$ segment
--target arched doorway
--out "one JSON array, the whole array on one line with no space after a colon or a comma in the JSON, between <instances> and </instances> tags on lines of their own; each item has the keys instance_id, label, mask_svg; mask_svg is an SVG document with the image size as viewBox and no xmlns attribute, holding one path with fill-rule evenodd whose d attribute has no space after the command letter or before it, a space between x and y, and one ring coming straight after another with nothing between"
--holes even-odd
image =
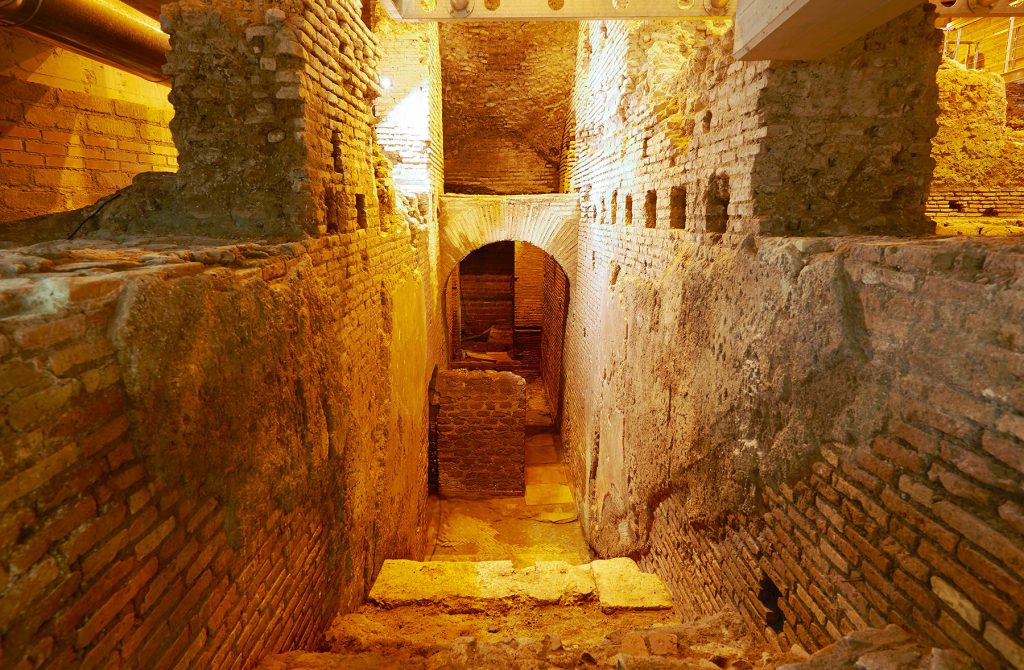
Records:
<instances>
[{"instance_id":1,"label":"arched doorway","mask_svg":"<svg viewBox=\"0 0 1024 670\"><path fill-rule=\"evenodd\" d=\"M527 433L557 431L561 412L563 380L562 362L566 319L570 297L569 277L558 261L544 250L530 243L518 241L500 241L484 245L465 256L449 274L444 294L451 367L475 370L513 371L528 381L528 401Z\"/></svg>"}]
</instances>

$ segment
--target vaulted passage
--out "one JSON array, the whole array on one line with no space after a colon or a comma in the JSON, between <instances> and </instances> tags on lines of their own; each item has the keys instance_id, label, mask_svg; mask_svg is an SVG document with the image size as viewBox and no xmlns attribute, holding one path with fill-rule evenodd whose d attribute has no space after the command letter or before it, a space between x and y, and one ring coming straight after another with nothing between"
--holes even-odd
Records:
<instances>
[{"instance_id":1,"label":"vaulted passage","mask_svg":"<svg viewBox=\"0 0 1024 670\"><path fill-rule=\"evenodd\" d=\"M238 670L596 668L992 670L1024 667L1024 45L1021 7L1009 0L847 3L830 0L634 0L630 2L331 0L54 0L0 3L0 669Z\"/></svg>"}]
</instances>

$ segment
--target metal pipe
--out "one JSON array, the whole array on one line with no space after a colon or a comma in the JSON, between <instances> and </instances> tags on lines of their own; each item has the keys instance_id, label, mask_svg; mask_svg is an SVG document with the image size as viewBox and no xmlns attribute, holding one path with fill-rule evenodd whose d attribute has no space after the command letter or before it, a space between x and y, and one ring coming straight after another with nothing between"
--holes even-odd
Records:
<instances>
[{"instance_id":1,"label":"metal pipe","mask_svg":"<svg viewBox=\"0 0 1024 670\"><path fill-rule=\"evenodd\" d=\"M1015 27L1015 17L1011 17L1009 23L1008 29L1007 50L1004 62L1004 74L1009 72L1015 49L1014 39Z\"/></svg>"},{"instance_id":2,"label":"metal pipe","mask_svg":"<svg viewBox=\"0 0 1024 670\"><path fill-rule=\"evenodd\" d=\"M141 12L118 0L0 0L0 27L14 28L62 47L76 51L88 57L105 62L153 81L164 82L170 78L161 71L170 47L169 38L160 28L159 23Z\"/></svg>"},{"instance_id":3,"label":"metal pipe","mask_svg":"<svg viewBox=\"0 0 1024 670\"><path fill-rule=\"evenodd\" d=\"M135 8L147 15L155 19L159 19L162 6L174 0L123 0L125 4Z\"/></svg>"}]
</instances>

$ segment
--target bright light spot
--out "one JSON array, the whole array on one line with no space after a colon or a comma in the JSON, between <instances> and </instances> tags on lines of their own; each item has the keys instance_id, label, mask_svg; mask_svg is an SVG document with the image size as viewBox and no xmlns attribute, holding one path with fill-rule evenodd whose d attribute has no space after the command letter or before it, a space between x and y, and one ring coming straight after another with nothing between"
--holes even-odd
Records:
<instances>
[{"instance_id":1,"label":"bright light spot","mask_svg":"<svg viewBox=\"0 0 1024 670\"><path fill-rule=\"evenodd\" d=\"M393 84L392 80L388 77L381 77L380 84L383 90L389 90Z\"/></svg>"}]
</instances>

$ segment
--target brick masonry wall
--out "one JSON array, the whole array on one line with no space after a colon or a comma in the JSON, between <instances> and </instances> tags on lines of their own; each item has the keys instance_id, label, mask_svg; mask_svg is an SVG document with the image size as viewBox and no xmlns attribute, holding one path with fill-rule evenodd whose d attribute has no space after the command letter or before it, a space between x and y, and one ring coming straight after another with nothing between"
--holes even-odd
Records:
<instances>
[{"instance_id":1,"label":"brick masonry wall","mask_svg":"<svg viewBox=\"0 0 1024 670\"><path fill-rule=\"evenodd\" d=\"M1007 125L1016 130L1024 130L1024 82L1019 82L1006 83L1007 109Z\"/></svg>"},{"instance_id":2,"label":"brick masonry wall","mask_svg":"<svg viewBox=\"0 0 1024 670\"><path fill-rule=\"evenodd\" d=\"M560 265L549 255L544 256L544 283L545 287L542 314L542 327L540 351L541 374L549 404L557 416L561 405L563 378L563 351L569 295L569 282Z\"/></svg>"},{"instance_id":3,"label":"brick masonry wall","mask_svg":"<svg viewBox=\"0 0 1024 670\"><path fill-rule=\"evenodd\" d=\"M142 171L175 171L177 155L168 126L174 112L166 99L167 89L6 30L0 40L0 107L0 222L16 221L53 212L81 208L131 184L133 177ZM121 88L107 87L91 82L120 80L127 81Z\"/></svg>"},{"instance_id":4,"label":"brick masonry wall","mask_svg":"<svg viewBox=\"0 0 1024 670\"><path fill-rule=\"evenodd\" d=\"M452 193L496 194L557 193L562 136L573 79L576 24L559 22L454 22L441 25L441 53L444 81L445 191Z\"/></svg>"},{"instance_id":5,"label":"brick masonry wall","mask_svg":"<svg viewBox=\"0 0 1024 670\"><path fill-rule=\"evenodd\" d=\"M376 129L379 144L393 164L393 175L396 188L403 193L443 192L443 134L441 110L441 65L437 23L397 23L387 18L382 7L378 6L375 29L381 45L380 76L391 82L374 105L379 120Z\"/></svg>"},{"instance_id":6,"label":"brick masonry wall","mask_svg":"<svg viewBox=\"0 0 1024 670\"><path fill-rule=\"evenodd\" d=\"M368 83L375 79L375 38L359 17L358 3L331 3L331 30L321 30L325 5L312 6L303 21L275 8L188 3L169 7L179 110L177 137L192 158L177 205L203 203L205 189L221 185L232 206L213 215L199 206L176 214L211 224L226 213L237 237L279 231L293 225L321 233L328 227L326 212L309 209L310 220L276 220L277 188L298 194L344 182L354 222L327 236L284 245L132 248L109 242L52 243L29 254L8 249L0 264L0 439L0 620L5 666L69 667L252 668L266 652L315 646L331 617L360 603L385 558L420 558L427 483L428 383L444 349L443 317L433 308L438 289L435 207L407 208L390 194L390 174L369 151L373 134ZM308 121L310 128L344 128L332 177L305 167L306 135L290 135ZM343 101L313 89L292 95L300 69L346 90ZM308 60L307 48L329 51L345 63ZM246 163L242 137L251 141L262 162ZM312 97L337 103L329 109L308 109L302 101ZM200 183L216 164L226 167L212 185ZM241 178L257 167L271 171L248 184ZM200 76L206 66L219 68L213 80ZM363 195L364 216L358 218L355 195ZM228 110L220 103L227 95L239 105Z\"/></svg>"},{"instance_id":7,"label":"brick masonry wall","mask_svg":"<svg viewBox=\"0 0 1024 670\"><path fill-rule=\"evenodd\" d=\"M681 27L651 22L582 25L568 181L582 196L583 214L565 347L566 384L562 434L587 541L602 555L633 555L667 579L684 618L732 607L768 639L818 648L853 628L888 621L910 628L941 646L958 646L988 667L1021 666L1021 619L1007 604L1020 599L1022 534L1015 500L1020 493L1023 402L1019 389L1020 242L744 236L744 232L918 232L929 170L921 131L901 134L907 153L886 167L887 149L866 149L874 184L857 177L847 194L876 192L875 204L838 207L837 188L851 165L801 157L812 139L832 130L889 123L884 109L906 93L905 82L868 72L871 92L901 91L875 109L872 97L859 88L857 110L873 110L853 120L814 93L823 68L835 70L833 83L857 80L866 62L909 64L918 97L930 95L936 62L927 20L911 12L825 64L731 64L714 25L694 34L692 51L679 50ZM714 189L699 180L722 170L728 178L730 201L725 234L708 225ZM810 189L783 202L779 181L760 181L769 159ZM924 106L918 129L931 127ZM788 83L804 81L798 95Z\"/></svg>"},{"instance_id":8,"label":"brick masonry wall","mask_svg":"<svg viewBox=\"0 0 1024 670\"><path fill-rule=\"evenodd\" d=\"M5 279L0 322L0 441L4 446L0 524L6 537L0 557L0 622L7 660L86 668L119 660L124 667L249 668L266 652L314 645L336 611L358 605L385 557L418 557L426 490L427 376L405 366L431 360L436 337L408 325L425 308L414 278L391 269L383 258L409 259L407 242L393 236L373 265L340 284L337 275L361 243L350 235L285 248L184 250L161 266L118 272L120 261L98 256L96 266L112 265L109 273L70 270L49 274L44 281ZM257 320L263 324L232 340L232 362L220 358L208 344ZM281 358L292 358L291 379L266 383ZM288 307L248 322L255 308L269 300ZM313 327L305 330L281 321L301 312ZM203 413L207 397L219 399L223 412ZM160 252L121 249L121 259ZM376 407L379 423L364 420L369 406ZM169 341L158 335L169 328L181 335ZM22 263L24 258L9 254L1 263ZM79 244L76 260L93 258ZM318 360L325 351L335 352L329 364ZM235 269L215 265L230 256ZM347 435L345 449L336 440L340 431ZM241 379L242 368L259 378Z\"/></svg>"},{"instance_id":9,"label":"brick masonry wall","mask_svg":"<svg viewBox=\"0 0 1024 670\"><path fill-rule=\"evenodd\" d=\"M499 326L512 327L514 315L514 301L513 296L514 280L512 275L470 274L461 274L460 279L461 311L460 316L463 333L467 335L478 335L491 326Z\"/></svg>"},{"instance_id":10,"label":"brick masonry wall","mask_svg":"<svg viewBox=\"0 0 1024 670\"><path fill-rule=\"evenodd\" d=\"M938 645L960 647L984 667L1017 666L1023 660L1019 609L1009 605L1024 596L1024 527L1018 502L1024 452L1019 354L1011 323L1022 307L1019 291L999 287L1019 286L1024 276L1017 245L957 246L928 243L902 245L883 241L855 245L843 259L859 304L863 306L870 382L888 386L880 396L886 421L877 429L822 448L802 469L777 486L765 486L761 514L728 513L708 524L682 509L683 493L672 493L656 510L646 564L669 578L689 614L707 614L728 605L740 609L751 622L764 622L765 604L758 599L764 574L782 590L777 609L783 613L782 639L815 649L854 629L890 621L915 630ZM955 337L954 331L969 322L976 338ZM957 344L933 349L943 341Z\"/></svg>"},{"instance_id":11,"label":"brick masonry wall","mask_svg":"<svg viewBox=\"0 0 1024 670\"><path fill-rule=\"evenodd\" d=\"M438 433L439 491L442 496L453 498L482 498L505 495L522 495L525 490L525 430L526 408L525 380L508 372L455 370L439 371L437 382L440 409L437 417Z\"/></svg>"},{"instance_id":12,"label":"brick masonry wall","mask_svg":"<svg viewBox=\"0 0 1024 670\"><path fill-rule=\"evenodd\" d=\"M933 188L929 196L927 212L931 218L948 218L992 216L1012 217L1024 215L1024 189L996 188L974 188L941 189Z\"/></svg>"},{"instance_id":13,"label":"brick masonry wall","mask_svg":"<svg viewBox=\"0 0 1024 670\"><path fill-rule=\"evenodd\" d=\"M548 254L541 249L528 243L519 242L515 243L515 327L541 327L543 316L544 286L544 265Z\"/></svg>"},{"instance_id":14,"label":"brick masonry wall","mask_svg":"<svg viewBox=\"0 0 1024 670\"><path fill-rule=\"evenodd\" d=\"M577 75L570 120L576 139L566 143L572 153L562 161L573 166L568 182L580 195L585 221L606 225L788 234L825 234L863 232L900 234L929 233L930 225L924 214L936 98L937 34L926 13L916 9L819 64L732 62L729 23L692 24L680 22L592 22L581 25ZM878 116L891 115L902 122L877 124ZM872 113L863 113L864 96L871 96ZM803 168L816 165L811 176Z\"/></svg>"}]
</instances>

